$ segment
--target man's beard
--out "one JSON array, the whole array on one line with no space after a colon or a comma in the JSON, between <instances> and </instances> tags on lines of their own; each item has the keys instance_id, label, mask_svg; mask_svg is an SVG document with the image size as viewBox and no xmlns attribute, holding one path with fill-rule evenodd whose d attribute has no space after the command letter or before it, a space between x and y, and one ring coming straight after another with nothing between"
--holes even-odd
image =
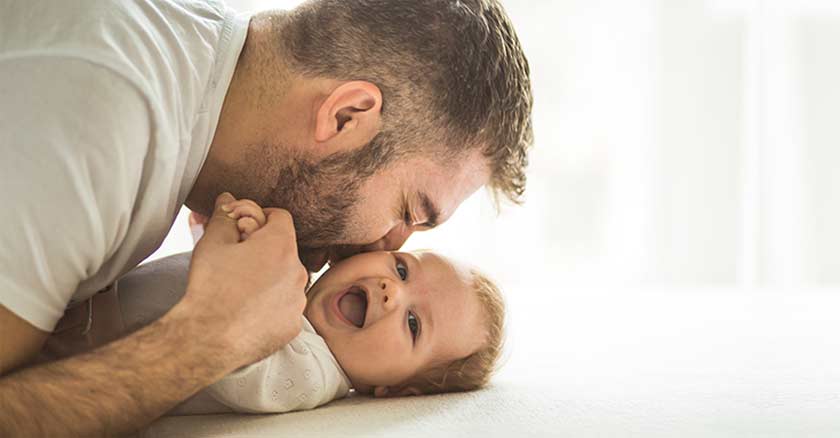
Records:
<instances>
[{"instance_id":1,"label":"man's beard","mask_svg":"<svg viewBox=\"0 0 840 438\"><path fill-rule=\"evenodd\" d=\"M301 250L313 250L346 240L346 234L352 208L358 201L360 187L365 178L358 175L341 156L335 156L318 163L300 160L293 161L280 171L276 182L264 204L268 206L284 208L291 213L294 223L298 245Z\"/></svg>"},{"instance_id":2,"label":"man's beard","mask_svg":"<svg viewBox=\"0 0 840 438\"><path fill-rule=\"evenodd\" d=\"M272 160L270 152L263 154L261 159L252 155L246 162L264 164L264 172L256 172L248 176L243 175L245 181L253 181L254 175L276 175L275 184L264 195L254 200L263 207L276 207L288 210L293 218L300 258L308 265L312 265L312 255L334 249L340 243L366 244L371 242L349 242L348 228L353 228L353 208L359 201L359 191L364 182L394 159L395 154L387 135L380 133L367 145L355 151L336 153L317 162L298 157Z\"/></svg>"}]
</instances>

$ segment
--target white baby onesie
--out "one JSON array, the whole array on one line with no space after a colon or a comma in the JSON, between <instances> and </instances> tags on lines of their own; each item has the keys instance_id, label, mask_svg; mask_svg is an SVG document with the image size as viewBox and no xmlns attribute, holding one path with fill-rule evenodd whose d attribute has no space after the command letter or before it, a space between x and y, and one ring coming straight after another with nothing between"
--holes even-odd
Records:
<instances>
[{"instance_id":1,"label":"white baby onesie","mask_svg":"<svg viewBox=\"0 0 840 438\"><path fill-rule=\"evenodd\" d=\"M236 371L206 389L214 398L237 412L265 413L270 412L286 412L313 408L346 396L350 389L350 382L341 369L321 336L316 333L310 323L304 318L303 331L286 346L265 359Z\"/></svg>"},{"instance_id":2,"label":"white baby onesie","mask_svg":"<svg viewBox=\"0 0 840 438\"><path fill-rule=\"evenodd\" d=\"M201 414L234 412L257 413L279 413L313 408L348 395L351 387L350 382L324 340L304 316L301 333L283 348L262 360L233 372L173 409L173 414ZM180 300L186 289L191 253L183 253L142 265L121 278L116 285L116 301L111 297L94 304L88 338L105 341L134 331L161 317ZM65 355L81 348L69 345L77 341L72 337L67 341L70 329L48 341ZM84 305L79 309L74 309L76 314L88 309ZM102 314L106 312L119 314L117 318ZM71 316L69 311L59 325ZM82 316L75 320L86 321ZM109 301L117 304L108 306Z\"/></svg>"}]
</instances>

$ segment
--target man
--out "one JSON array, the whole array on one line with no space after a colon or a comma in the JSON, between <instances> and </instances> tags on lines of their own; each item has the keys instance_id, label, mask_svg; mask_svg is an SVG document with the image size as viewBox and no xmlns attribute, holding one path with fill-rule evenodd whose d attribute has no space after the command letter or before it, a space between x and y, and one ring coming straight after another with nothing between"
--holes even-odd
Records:
<instances>
[{"instance_id":1,"label":"man","mask_svg":"<svg viewBox=\"0 0 840 438\"><path fill-rule=\"evenodd\" d=\"M213 1L162 0L65 2L0 0L0 199L5 207L0 238L0 436L113 434L136 429L218 378L283 346L300 331L299 317L277 322L277 312L298 316L304 305L305 272L359 251L399 248L412 232L431 228L445 221L462 201L482 185L517 202L525 187L526 152L531 143L529 68L509 20L496 0L315 0L290 12L270 11L245 19ZM67 306L82 305L148 256L162 241L182 204L212 218L194 253L185 298L163 318L131 335L86 354L38 366L29 365ZM225 209L235 198L249 198L268 209L268 224L243 243Z\"/></svg>"}]
</instances>

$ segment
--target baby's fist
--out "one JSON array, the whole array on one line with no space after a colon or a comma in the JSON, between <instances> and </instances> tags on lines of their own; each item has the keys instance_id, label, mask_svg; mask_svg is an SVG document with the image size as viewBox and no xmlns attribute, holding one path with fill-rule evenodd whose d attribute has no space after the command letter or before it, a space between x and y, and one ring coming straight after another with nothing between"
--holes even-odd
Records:
<instances>
[{"instance_id":1,"label":"baby's fist","mask_svg":"<svg viewBox=\"0 0 840 438\"><path fill-rule=\"evenodd\" d=\"M262 208L253 201L246 199L242 199L227 204L223 207L228 213L228 217L236 220L238 229L240 233L240 241L246 240L252 234L266 224L266 217Z\"/></svg>"}]
</instances>

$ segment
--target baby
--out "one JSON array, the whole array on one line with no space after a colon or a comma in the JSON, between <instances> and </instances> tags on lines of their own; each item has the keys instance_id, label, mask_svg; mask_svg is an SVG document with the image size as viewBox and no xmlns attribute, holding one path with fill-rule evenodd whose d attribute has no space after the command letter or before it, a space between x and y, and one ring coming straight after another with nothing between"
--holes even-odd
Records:
<instances>
[{"instance_id":1,"label":"baby","mask_svg":"<svg viewBox=\"0 0 840 438\"><path fill-rule=\"evenodd\" d=\"M314 408L354 392L379 397L403 396L477 389L487 384L500 353L503 331L504 307L498 288L481 273L432 252L373 252L350 257L333 266L308 289L302 332L286 346L263 360L235 371L181 404L173 413L284 412ZM44 358L55 358L89 349L138 329L160 317L180 300L186 288L190 254L181 254L141 266L121 279L117 287L69 310L44 348ZM243 240L265 223L262 212L254 203L232 202L230 216L237 220Z\"/></svg>"}]
</instances>

